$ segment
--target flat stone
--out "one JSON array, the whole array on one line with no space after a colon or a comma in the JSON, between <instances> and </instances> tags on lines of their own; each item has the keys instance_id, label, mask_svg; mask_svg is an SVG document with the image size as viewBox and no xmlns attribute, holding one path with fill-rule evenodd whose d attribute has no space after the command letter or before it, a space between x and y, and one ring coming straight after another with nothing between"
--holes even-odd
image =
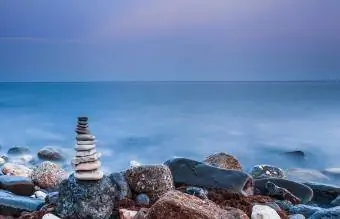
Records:
<instances>
[{"instance_id":1,"label":"flat stone","mask_svg":"<svg viewBox=\"0 0 340 219\"><path fill-rule=\"evenodd\" d=\"M12 176L8 176L2 175L4 176L0 176L0 189L6 190L11 192L17 195L28 196L32 195L34 192L34 185L31 179L26 177Z\"/></svg>"},{"instance_id":2,"label":"flat stone","mask_svg":"<svg viewBox=\"0 0 340 219\"><path fill-rule=\"evenodd\" d=\"M56 214L62 218L67 218L82 219L86 218L93 219L108 219L112 213L112 211L118 207L118 194L116 185L112 183L110 179L105 175L101 180L97 181L80 181L75 178L73 174L60 185L59 194L59 198L55 210Z\"/></svg>"},{"instance_id":3,"label":"flat stone","mask_svg":"<svg viewBox=\"0 0 340 219\"><path fill-rule=\"evenodd\" d=\"M279 168L274 166L263 164L261 165L257 165L253 167L250 171L250 173L253 177L254 179L269 178L285 178L285 175L282 169Z\"/></svg>"},{"instance_id":4,"label":"flat stone","mask_svg":"<svg viewBox=\"0 0 340 219\"><path fill-rule=\"evenodd\" d=\"M75 146L75 150L78 151L88 151L95 148L96 146L95 144L91 144L87 145L83 144L85 145L79 145L79 144Z\"/></svg>"},{"instance_id":5,"label":"flat stone","mask_svg":"<svg viewBox=\"0 0 340 219\"><path fill-rule=\"evenodd\" d=\"M132 193L129 185L124 175L124 173L118 172L117 173L113 173L109 175L110 180L111 178L112 183L116 184L118 188L119 196L119 200L127 199L131 199L132 197Z\"/></svg>"},{"instance_id":6,"label":"flat stone","mask_svg":"<svg viewBox=\"0 0 340 219\"><path fill-rule=\"evenodd\" d=\"M62 161L66 159L66 155L62 149L55 147L45 147L38 151L38 156L41 160L56 161Z\"/></svg>"},{"instance_id":7,"label":"flat stone","mask_svg":"<svg viewBox=\"0 0 340 219\"><path fill-rule=\"evenodd\" d=\"M15 156L20 155L28 154L30 153L30 149L28 147L24 147L17 146L10 148L7 153L7 154L11 156L12 155L17 155Z\"/></svg>"},{"instance_id":8,"label":"flat stone","mask_svg":"<svg viewBox=\"0 0 340 219\"><path fill-rule=\"evenodd\" d=\"M96 153L96 149L94 147L93 149L87 150L81 150L76 152L76 156L79 157L89 156L94 154Z\"/></svg>"},{"instance_id":9,"label":"flat stone","mask_svg":"<svg viewBox=\"0 0 340 219\"><path fill-rule=\"evenodd\" d=\"M309 183L304 183L304 184L312 189L314 194L312 199L311 202L316 204L319 206L324 207L328 207L332 206L331 203L332 201L340 195L340 187L333 185L326 184L313 182L307 182Z\"/></svg>"},{"instance_id":10,"label":"flat stone","mask_svg":"<svg viewBox=\"0 0 340 219\"><path fill-rule=\"evenodd\" d=\"M19 216L21 212L25 211L26 212L31 212L39 210L42 206L43 206L44 202L38 199L21 196L16 195L12 193L2 190L0 190L0 209L1 215Z\"/></svg>"},{"instance_id":11,"label":"flat stone","mask_svg":"<svg viewBox=\"0 0 340 219\"><path fill-rule=\"evenodd\" d=\"M83 163L81 163L75 166L75 170L78 171L86 171L99 169L101 166L101 162L97 160L98 161Z\"/></svg>"},{"instance_id":12,"label":"flat stone","mask_svg":"<svg viewBox=\"0 0 340 219\"><path fill-rule=\"evenodd\" d=\"M75 132L78 134L90 134L90 131L86 129L77 128L76 130L75 128Z\"/></svg>"},{"instance_id":13,"label":"flat stone","mask_svg":"<svg viewBox=\"0 0 340 219\"><path fill-rule=\"evenodd\" d=\"M265 184L265 186L268 192L267 194L268 196L276 198L280 200L285 200L289 201L293 204L300 204L301 200L291 193L291 192L284 188L282 188L269 181Z\"/></svg>"},{"instance_id":14,"label":"flat stone","mask_svg":"<svg viewBox=\"0 0 340 219\"><path fill-rule=\"evenodd\" d=\"M77 124L80 125L87 125L89 123L86 121L78 121Z\"/></svg>"},{"instance_id":15,"label":"flat stone","mask_svg":"<svg viewBox=\"0 0 340 219\"><path fill-rule=\"evenodd\" d=\"M59 185L67 176L66 172L57 164L53 163L49 161L45 161L38 165L38 167L33 170L32 177L33 182L40 187L44 189L54 189L58 187Z\"/></svg>"},{"instance_id":16,"label":"flat stone","mask_svg":"<svg viewBox=\"0 0 340 219\"><path fill-rule=\"evenodd\" d=\"M174 189L173 181L170 170L167 166L163 165L144 165L142 166L136 167L128 169L125 173L125 177L132 190L138 193L143 193L147 194L150 198L152 203L156 201L157 199L170 190Z\"/></svg>"},{"instance_id":17,"label":"flat stone","mask_svg":"<svg viewBox=\"0 0 340 219\"><path fill-rule=\"evenodd\" d=\"M226 169L241 170L242 172L242 167L238 160L233 156L225 153L220 152L222 153L213 154L207 157L203 162L209 165L210 165L221 168Z\"/></svg>"},{"instance_id":18,"label":"flat stone","mask_svg":"<svg viewBox=\"0 0 340 219\"><path fill-rule=\"evenodd\" d=\"M252 209L251 219L281 219L277 212L275 210L268 206L264 205L254 205Z\"/></svg>"},{"instance_id":19,"label":"flat stone","mask_svg":"<svg viewBox=\"0 0 340 219\"><path fill-rule=\"evenodd\" d=\"M287 178L294 181L301 182L310 182L308 181L322 182L329 181L330 179L329 177L317 170L310 169L296 168L290 168L292 169L288 169L286 173L287 173Z\"/></svg>"},{"instance_id":20,"label":"flat stone","mask_svg":"<svg viewBox=\"0 0 340 219\"><path fill-rule=\"evenodd\" d=\"M104 174L103 173L103 172L97 169L98 170L88 171L76 171L75 173L75 177L79 180L86 180L90 181L94 180L98 180L102 179Z\"/></svg>"},{"instance_id":21,"label":"flat stone","mask_svg":"<svg viewBox=\"0 0 340 219\"><path fill-rule=\"evenodd\" d=\"M19 176L26 177L30 177L32 173L32 170L29 168L23 165L11 163L5 163L2 168L2 172L6 175Z\"/></svg>"},{"instance_id":22,"label":"flat stone","mask_svg":"<svg viewBox=\"0 0 340 219\"><path fill-rule=\"evenodd\" d=\"M79 121L87 122L88 121L88 117L86 116L80 116L77 118L78 120Z\"/></svg>"},{"instance_id":23,"label":"flat stone","mask_svg":"<svg viewBox=\"0 0 340 219\"><path fill-rule=\"evenodd\" d=\"M237 193L245 195L253 195L253 184L252 177L246 173L241 171L233 170L228 170L215 167L196 161L185 158L175 158L164 163L170 167L170 169L176 186L186 185L189 186L195 186L203 188L214 189L218 189L227 190L232 193Z\"/></svg>"},{"instance_id":24,"label":"flat stone","mask_svg":"<svg viewBox=\"0 0 340 219\"><path fill-rule=\"evenodd\" d=\"M101 153L97 152L94 154L89 156L83 157L76 157L72 159L72 164L75 165L79 164L80 163L92 162L96 161L101 157Z\"/></svg>"},{"instance_id":25,"label":"flat stone","mask_svg":"<svg viewBox=\"0 0 340 219\"><path fill-rule=\"evenodd\" d=\"M242 219L248 219L246 214L240 210L236 211L230 211L222 209L218 205L213 202L209 200L202 200L194 196L190 195L174 190L168 192L163 196L154 204L151 207L148 212L148 218L183 218L212 219L233 219L237 218Z\"/></svg>"},{"instance_id":26,"label":"flat stone","mask_svg":"<svg viewBox=\"0 0 340 219\"><path fill-rule=\"evenodd\" d=\"M77 135L76 138L77 141L93 141L95 140L95 136L94 136L90 134L80 134L82 135Z\"/></svg>"},{"instance_id":27,"label":"flat stone","mask_svg":"<svg viewBox=\"0 0 340 219\"><path fill-rule=\"evenodd\" d=\"M77 145L95 145L96 143L96 141L95 140L91 140L89 141L77 141Z\"/></svg>"},{"instance_id":28,"label":"flat stone","mask_svg":"<svg viewBox=\"0 0 340 219\"><path fill-rule=\"evenodd\" d=\"M255 183L255 187L256 195L266 195L267 193L266 182L271 182L280 187L286 189L290 192L295 196L300 199L302 203L306 203L310 201L311 200L313 196L313 192L311 188L303 184L288 180L279 178L268 178L266 179L258 179L254 181Z\"/></svg>"}]
</instances>

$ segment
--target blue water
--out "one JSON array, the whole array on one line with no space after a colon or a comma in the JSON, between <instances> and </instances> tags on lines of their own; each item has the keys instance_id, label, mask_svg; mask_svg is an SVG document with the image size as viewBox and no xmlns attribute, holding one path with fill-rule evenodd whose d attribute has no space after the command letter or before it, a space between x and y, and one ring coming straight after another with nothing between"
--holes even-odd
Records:
<instances>
[{"instance_id":1,"label":"blue water","mask_svg":"<svg viewBox=\"0 0 340 219\"><path fill-rule=\"evenodd\" d=\"M259 83L212 83L208 82L194 83L159 82L147 83L109 82L111 83L0 83L0 143L3 148L0 154L5 153L8 148L14 145L30 147L33 152L45 146L57 146L65 148L71 157L74 153L73 149L75 135L74 131L77 116L86 114L90 119L90 129L98 140L97 149L102 152L105 171L109 172L123 169L129 166L129 161L136 160L143 164L159 163L175 156L184 156L199 160L212 153L222 151L235 155L246 169L258 163L274 164L285 168L299 166L320 169L328 167L340 167L340 83L331 82ZM301 150L307 153L307 161L298 162L281 157L281 153L289 150Z\"/></svg>"}]
</instances>

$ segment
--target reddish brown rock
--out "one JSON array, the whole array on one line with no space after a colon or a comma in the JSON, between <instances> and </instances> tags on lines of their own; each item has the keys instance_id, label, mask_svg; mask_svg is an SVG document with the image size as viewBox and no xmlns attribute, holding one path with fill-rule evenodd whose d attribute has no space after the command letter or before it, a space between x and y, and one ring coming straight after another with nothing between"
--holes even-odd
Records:
<instances>
[{"instance_id":1,"label":"reddish brown rock","mask_svg":"<svg viewBox=\"0 0 340 219\"><path fill-rule=\"evenodd\" d=\"M217 167L225 169L240 170L242 171L242 167L238 160L231 155L222 152L220 153L214 154L207 157L204 161L204 163Z\"/></svg>"},{"instance_id":2,"label":"reddish brown rock","mask_svg":"<svg viewBox=\"0 0 340 219\"><path fill-rule=\"evenodd\" d=\"M148 214L148 218L157 219L163 219L165 215L169 219L233 219L237 218L242 219L248 219L247 215L243 212L237 209L229 209L230 211L221 208L217 205L211 201L207 200L202 200L196 197L175 190L168 192L164 195L149 209Z\"/></svg>"}]
</instances>

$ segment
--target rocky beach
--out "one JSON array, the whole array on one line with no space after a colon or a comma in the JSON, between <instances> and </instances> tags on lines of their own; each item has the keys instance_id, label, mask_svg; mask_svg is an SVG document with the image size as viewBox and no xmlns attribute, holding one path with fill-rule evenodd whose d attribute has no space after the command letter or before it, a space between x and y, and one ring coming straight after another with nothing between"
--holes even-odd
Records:
<instances>
[{"instance_id":1,"label":"rocky beach","mask_svg":"<svg viewBox=\"0 0 340 219\"><path fill-rule=\"evenodd\" d=\"M316 219L333 219L340 218L340 186L330 184L338 181L340 172L337 168L318 170L298 168L282 169L273 165L260 164L253 167L249 170L245 170L240 162L233 155L226 152L215 153L201 160L193 160L188 158L178 157L170 159L161 164L141 164L134 162L125 170L104 175L101 170L100 149L96 149L96 138L89 131L88 117L78 117L76 132L76 143L74 147L74 157L70 163L57 148L48 147L40 149L36 156L32 154L29 148L21 147L13 147L1 155L0 162L1 167L0 180L0 218L11 219L15 218L26 219L82 218L159 219L167 218L172 219L230 219L234 218L245 219L249 218L256 219L301 219L305 218ZM305 154L301 151L289 151L284 155L300 159L304 159Z\"/></svg>"}]
</instances>

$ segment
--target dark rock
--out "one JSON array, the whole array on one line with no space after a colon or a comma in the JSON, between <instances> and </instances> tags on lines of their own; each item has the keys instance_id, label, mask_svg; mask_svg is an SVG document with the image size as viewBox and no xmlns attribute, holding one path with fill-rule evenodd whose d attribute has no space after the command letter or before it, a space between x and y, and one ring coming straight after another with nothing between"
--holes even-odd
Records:
<instances>
[{"instance_id":1,"label":"dark rock","mask_svg":"<svg viewBox=\"0 0 340 219\"><path fill-rule=\"evenodd\" d=\"M119 194L119 199L121 200L127 198L127 199L131 199L132 197L131 189L130 188L128 182L127 182L123 173L113 173L109 175L109 177L113 183L117 185Z\"/></svg>"},{"instance_id":2,"label":"dark rock","mask_svg":"<svg viewBox=\"0 0 340 219\"><path fill-rule=\"evenodd\" d=\"M149 196L143 193L142 193L138 195L137 194L135 201L136 199L136 203L140 205L148 205L150 204L150 200Z\"/></svg>"},{"instance_id":3,"label":"dark rock","mask_svg":"<svg viewBox=\"0 0 340 219\"><path fill-rule=\"evenodd\" d=\"M170 171L168 167L164 165L142 165L144 166L135 167L128 169L125 174L125 177L131 189L132 190L137 193L143 193L147 194L150 198L152 203L154 202L161 196L170 190L174 189L173 183L173 179Z\"/></svg>"},{"instance_id":4,"label":"dark rock","mask_svg":"<svg viewBox=\"0 0 340 219\"><path fill-rule=\"evenodd\" d=\"M309 219L339 219L340 217L340 206L336 207L327 209L323 209L318 211L312 215Z\"/></svg>"},{"instance_id":5,"label":"dark rock","mask_svg":"<svg viewBox=\"0 0 340 219\"><path fill-rule=\"evenodd\" d=\"M340 195L340 187L334 186L336 185L331 185L319 183L315 183L309 182L311 183L303 183L312 189L314 194L313 198L311 201L311 202L316 204L321 207L329 207L331 206L331 202Z\"/></svg>"},{"instance_id":6,"label":"dark rock","mask_svg":"<svg viewBox=\"0 0 340 219\"><path fill-rule=\"evenodd\" d=\"M19 216L21 212L25 211L28 212L36 211L40 209L43 205L44 204L41 200L22 196L19 196L9 192L2 190L0 190L0 209L1 215L4 215Z\"/></svg>"},{"instance_id":7,"label":"dark rock","mask_svg":"<svg viewBox=\"0 0 340 219\"><path fill-rule=\"evenodd\" d=\"M0 189L6 190L11 192L17 195L28 196L32 195L34 192L34 185L30 178L15 176L10 176L2 175L4 176L0 176Z\"/></svg>"},{"instance_id":8,"label":"dark rock","mask_svg":"<svg viewBox=\"0 0 340 219\"><path fill-rule=\"evenodd\" d=\"M90 131L86 129L82 129L78 128L74 131L78 134L90 134Z\"/></svg>"},{"instance_id":9,"label":"dark rock","mask_svg":"<svg viewBox=\"0 0 340 219\"><path fill-rule=\"evenodd\" d=\"M340 206L340 194L338 197L333 200L330 204L332 206Z\"/></svg>"},{"instance_id":10,"label":"dark rock","mask_svg":"<svg viewBox=\"0 0 340 219\"><path fill-rule=\"evenodd\" d=\"M294 150L296 151L285 152L284 155L291 158L296 159L305 159L305 153L303 151L299 150Z\"/></svg>"},{"instance_id":11,"label":"dark rock","mask_svg":"<svg viewBox=\"0 0 340 219\"><path fill-rule=\"evenodd\" d=\"M203 189L203 188L188 186L190 187L187 187L185 192L188 194L193 195L199 198L203 199L207 199L207 197L208 191Z\"/></svg>"},{"instance_id":12,"label":"dark rock","mask_svg":"<svg viewBox=\"0 0 340 219\"><path fill-rule=\"evenodd\" d=\"M48 193L45 199L45 202L48 204L56 204L58 200L59 196L59 192L50 192L52 193Z\"/></svg>"},{"instance_id":13,"label":"dark rock","mask_svg":"<svg viewBox=\"0 0 340 219\"><path fill-rule=\"evenodd\" d=\"M161 219L165 218L172 219L182 218L203 219L233 219L237 218L242 219L248 219L247 215L239 209L234 209L226 210L221 208L213 202L208 200L202 200L194 196L190 195L174 190L167 193L159 199L156 203L152 205L148 212L148 218Z\"/></svg>"},{"instance_id":14,"label":"dark rock","mask_svg":"<svg viewBox=\"0 0 340 219\"><path fill-rule=\"evenodd\" d=\"M88 121L88 117L86 116L80 116L79 118L78 116L78 121L87 122Z\"/></svg>"},{"instance_id":15,"label":"dark rock","mask_svg":"<svg viewBox=\"0 0 340 219\"><path fill-rule=\"evenodd\" d=\"M316 212L322 210L322 208L318 207L314 207L312 206L299 204L299 205L294 206L289 209L289 213L292 214L301 214L308 218L314 214Z\"/></svg>"},{"instance_id":16,"label":"dark rock","mask_svg":"<svg viewBox=\"0 0 340 219\"><path fill-rule=\"evenodd\" d=\"M311 200L313 196L313 192L311 188L303 184L288 180L279 178L269 178L267 179L258 179L254 181L255 183L255 188L256 194L267 194L266 183L269 181L282 188L285 188L295 196L300 199L302 203L306 203L310 201Z\"/></svg>"},{"instance_id":17,"label":"dark rock","mask_svg":"<svg viewBox=\"0 0 340 219\"><path fill-rule=\"evenodd\" d=\"M66 180L64 180L60 186L59 193L59 198L57 202L56 209L56 213L62 218L69 218L80 219L84 218L93 219L104 219L109 218L112 213L113 209L117 208L118 202L118 193L117 186L111 182L111 180L105 175L101 180L97 181L80 181L75 178L73 174Z\"/></svg>"},{"instance_id":18,"label":"dark rock","mask_svg":"<svg viewBox=\"0 0 340 219\"><path fill-rule=\"evenodd\" d=\"M274 197L280 200L285 200L289 201L293 204L300 204L301 200L292 194L291 192L284 188L282 188L269 181L265 184L265 188L266 188L268 192L267 195L271 197Z\"/></svg>"},{"instance_id":19,"label":"dark rock","mask_svg":"<svg viewBox=\"0 0 340 219\"><path fill-rule=\"evenodd\" d=\"M212 166L221 168L225 169L229 169L238 170L242 171L242 167L238 160L231 155L222 152L220 153L214 154L207 157L203 162L209 165L213 165Z\"/></svg>"},{"instance_id":20,"label":"dark rock","mask_svg":"<svg viewBox=\"0 0 340 219\"><path fill-rule=\"evenodd\" d=\"M283 170L277 167L269 165L255 165L250 171L250 173L254 179L269 178L285 178L285 174L284 174Z\"/></svg>"},{"instance_id":21,"label":"dark rock","mask_svg":"<svg viewBox=\"0 0 340 219\"><path fill-rule=\"evenodd\" d=\"M56 161L62 161L66 159L66 155L65 154L60 148L52 147L44 147L43 149L39 150L38 155L38 156L41 160Z\"/></svg>"},{"instance_id":22,"label":"dark rock","mask_svg":"<svg viewBox=\"0 0 340 219\"><path fill-rule=\"evenodd\" d=\"M194 186L211 189L222 189L227 190L231 192L237 193L241 193L245 195L253 195L253 182L251 176L246 173L240 171L234 170L228 170L215 167L196 161L184 158L177 158L167 161L165 164L169 166L176 186L186 185L189 186Z\"/></svg>"},{"instance_id":23,"label":"dark rock","mask_svg":"<svg viewBox=\"0 0 340 219\"><path fill-rule=\"evenodd\" d=\"M15 156L28 154L30 153L30 149L28 147L24 147L17 146L10 148L7 153L9 155L17 155Z\"/></svg>"}]
</instances>

